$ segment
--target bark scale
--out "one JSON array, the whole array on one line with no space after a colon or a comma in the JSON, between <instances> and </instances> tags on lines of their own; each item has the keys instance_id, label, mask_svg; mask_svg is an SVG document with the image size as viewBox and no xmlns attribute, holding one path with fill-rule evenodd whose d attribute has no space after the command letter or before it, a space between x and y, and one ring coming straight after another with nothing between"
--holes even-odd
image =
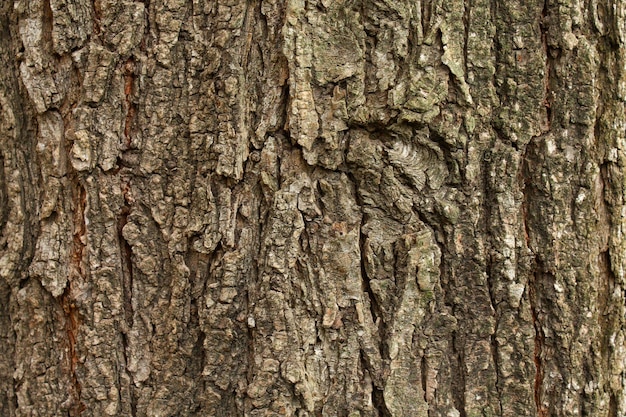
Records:
<instances>
[{"instance_id":1,"label":"bark scale","mask_svg":"<svg viewBox=\"0 0 626 417\"><path fill-rule=\"evenodd\" d=\"M0 331L0 414L4 416L193 416L198 415L397 416L626 416L625 278L626 54L626 5L619 0L473 1L181 0L19 0L0 4Z\"/></svg>"}]
</instances>

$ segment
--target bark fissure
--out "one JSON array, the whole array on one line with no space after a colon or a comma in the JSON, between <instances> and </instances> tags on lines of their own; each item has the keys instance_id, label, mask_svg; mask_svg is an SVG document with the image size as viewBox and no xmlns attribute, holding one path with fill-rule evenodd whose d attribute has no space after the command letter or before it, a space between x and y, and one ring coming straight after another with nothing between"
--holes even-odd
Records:
<instances>
[{"instance_id":1,"label":"bark fissure","mask_svg":"<svg viewBox=\"0 0 626 417\"><path fill-rule=\"evenodd\" d=\"M498 404L500 415L504 415L503 411L502 398L502 393L500 387L500 369L498 355L498 345L495 333L491 337L492 359L494 363L495 372L496 378L495 383L497 394ZM496 320L496 330L498 325Z\"/></svg>"},{"instance_id":2,"label":"bark fissure","mask_svg":"<svg viewBox=\"0 0 626 417\"><path fill-rule=\"evenodd\" d=\"M72 299L71 290L71 281L67 286L63 294L60 296L59 301L65 314L65 328L67 340L68 352L69 372L72 385L68 396L72 399L68 412L69 417L79 416L86 408L81 399L81 385L77 376L77 368L79 361L76 350L78 327L79 327L78 316L78 311Z\"/></svg>"},{"instance_id":3,"label":"bark fissure","mask_svg":"<svg viewBox=\"0 0 626 417\"><path fill-rule=\"evenodd\" d=\"M364 292L368 295L370 310L374 321L377 325L378 331L381 336L381 340L383 339L382 334L384 324L382 319L383 317L381 309L375 297L369 282L370 278L367 273L366 262L364 255L366 252L366 240L367 238L364 232L364 228L367 222L367 215L364 210L365 206L358 189L358 181L352 172L348 171L347 173L348 177L353 185L353 192L358 206L361 213L361 222L359 228L359 240L360 262L360 270ZM380 347L382 353L382 344Z\"/></svg>"},{"instance_id":4,"label":"bark fissure","mask_svg":"<svg viewBox=\"0 0 626 417\"><path fill-rule=\"evenodd\" d=\"M124 305L124 315L126 323L128 329L132 328L134 320L134 315L132 303L133 297L133 271L132 248L128 241L123 237L123 229L128 223L128 217L132 209L129 199L130 187L129 183L122 184L122 191L125 202L120 211L118 219L118 235L122 273L122 285Z\"/></svg>"},{"instance_id":5,"label":"bark fissure","mask_svg":"<svg viewBox=\"0 0 626 417\"><path fill-rule=\"evenodd\" d=\"M534 398L538 417L545 417L549 415L549 411L543 403L543 388L544 374L543 359L542 355L544 351L545 340L545 336L540 317L540 313L538 299L537 281L541 280L542 273L537 264L535 270L529 281L529 300L535 333L533 358L535 366L534 389Z\"/></svg>"},{"instance_id":6,"label":"bark fissure","mask_svg":"<svg viewBox=\"0 0 626 417\"><path fill-rule=\"evenodd\" d=\"M5 233L3 232L8 219L9 212L8 207L8 193L4 170L4 156L2 151L0 151L0 166L3 169L0 169L0 232Z\"/></svg>"},{"instance_id":7,"label":"bark fissure","mask_svg":"<svg viewBox=\"0 0 626 417\"><path fill-rule=\"evenodd\" d=\"M454 398L455 407L459 412L460 417L468 417L466 409L466 402L465 398L466 392L466 377L465 362L463 352L464 351L457 346L460 342L458 338L458 334L455 330L452 334L452 345L453 359L456 363L455 370L453 367L453 371L458 377L453 384L452 387Z\"/></svg>"},{"instance_id":8,"label":"bark fissure","mask_svg":"<svg viewBox=\"0 0 626 417\"><path fill-rule=\"evenodd\" d=\"M548 29L549 9L548 0L545 0L541 14L540 28L541 32L541 39L543 50L545 57L544 82L544 97L543 106L545 107L546 115L546 126L543 126L544 131L550 131L552 123L552 112L551 108L553 99L553 95L550 83L552 80L554 67L553 62L554 59L553 54L559 53L548 45Z\"/></svg>"},{"instance_id":9,"label":"bark fissure","mask_svg":"<svg viewBox=\"0 0 626 417\"><path fill-rule=\"evenodd\" d=\"M361 224L359 228L360 265L363 288L368 297L370 310L379 342L378 351L384 361L386 357L385 353L387 350L385 340L386 327L383 319L384 315L371 287L366 269L364 255L365 251L366 239L363 230L366 223L366 215L363 210L364 205L359 196L357 183L354 177L350 174L351 179L355 187L355 195L358 203L361 209ZM387 372L383 369L378 369L371 363L367 359L371 353L365 354L361 351L361 361L372 377L372 402L373 406L378 412L379 417L393 417L386 405L384 393L384 376Z\"/></svg>"},{"instance_id":10,"label":"bark fissure","mask_svg":"<svg viewBox=\"0 0 626 417\"><path fill-rule=\"evenodd\" d=\"M127 150L131 149L132 141L131 135L137 112L133 98L135 79L136 64L133 57L129 57L123 65L124 81L124 96L126 112L124 123L124 144Z\"/></svg>"},{"instance_id":11,"label":"bark fissure","mask_svg":"<svg viewBox=\"0 0 626 417\"><path fill-rule=\"evenodd\" d=\"M384 395L384 390L380 389L373 385L372 400L373 406L377 411L379 417L393 417L386 405Z\"/></svg>"},{"instance_id":12,"label":"bark fissure","mask_svg":"<svg viewBox=\"0 0 626 417\"><path fill-rule=\"evenodd\" d=\"M423 397L425 402L428 403L427 392L428 392L427 373L428 372L427 365L428 367L427 361L425 356L422 356L420 363L421 381L422 389L424 393Z\"/></svg>"},{"instance_id":13,"label":"bark fissure","mask_svg":"<svg viewBox=\"0 0 626 417\"><path fill-rule=\"evenodd\" d=\"M129 369L131 364L130 355L133 354L131 346L129 342L130 336L134 323L133 292L134 279L133 254L132 248L129 242L123 237L123 229L128 223L128 218L132 210L132 201L130 185L130 180L121 175L121 190L123 201L117 220L117 241L119 249L119 254L121 262L121 287L123 307L123 323L121 323L121 330L122 354L125 362L123 368L129 382L128 386L129 392L129 407L132 417L137 416L137 401L133 374ZM129 144L131 139L127 137Z\"/></svg>"},{"instance_id":14,"label":"bark fissure","mask_svg":"<svg viewBox=\"0 0 626 417\"><path fill-rule=\"evenodd\" d=\"M611 393L610 396L609 408L608 417L618 417L618 413L617 409L618 407L616 398L615 394Z\"/></svg>"},{"instance_id":15,"label":"bark fissure","mask_svg":"<svg viewBox=\"0 0 626 417\"><path fill-rule=\"evenodd\" d=\"M533 254L532 268L525 291L528 299L534 332L533 361L535 369L533 384L533 397L538 417L546 417L549 413L543 402L542 394L543 392L544 370L542 355L544 351L545 337L540 316L541 312L539 298L541 294L538 285L543 276L542 265L537 253ZM528 201L533 198L532 170L536 168L532 165L538 151L540 137L533 137L525 149L522 158L519 183L523 198L521 204L521 217L526 247L533 253L533 231L530 222L531 209Z\"/></svg>"},{"instance_id":16,"label":"bark fissure","mask_svg":"<svg viewBox=\"0 0 626 417\"><path fill-rule=\"evenodd\" d=\"M500 251L495 236L497 232L493 227L494 219L494 207L496 204L494 197L498 191L494 189L491 181L490 174L495 163L493 153L489 152L485 154L483 165L482 163L483 182L482 187L486 190L481 203L485 214L481 223L484 228L486 240L491 248L486 260L486 265L487 283L490 306L494 316L494 321L493 332L490 336L490 351L494 369L495 377L495 386L499 412L503 416L503 394L501 384L501 372L499 364L498 337L502 308L498 303L497 287L502 285L497 281L501 278L500 271L496 270L494 263L494 251ZM493 150L496 140L500 139L499 132L491 147Z\"/></svg>"},{"instance_id":17,"label":"bark fissure","mask_svg":"<svg viewBox=\"0 0 626 417\"><path fill-rule=\"evenodd\" d=\"M78 378L77 371L79 360L76 347L79 328L79 312L72 291L73 281L78 280L83 281L88 276L84 262L86 243L86 232L85 215L87 200L86 190L78 177L74 174L71 179L72 183L72 192L74 212L73 217L74 230L73 234L72 251L70 256L71 270L64 292L58 299L65 314L65 328L67 340L69 373L72 384L69 397L73 399L68 412L70 417L78 416L87 408L81 398L81 384Z\"/></svg>"},{"instance_id":18,"label":"bark fissure","mask_svg":"<svg viewBox=\"0 0 626 417\"><path fill-rule=\"evenodd\" d=\"M490 343L491 353L495 374L495 384L499 410L501 415L503 415L502 396L500 385L500 375L501 373L499 364L498 345L497 336L499 325L500 315L494 292L493 283L493 275L494 277L491 259L488 263L487 270L489 291L491 306L494 312L495 318L494 331L490 338Z\"/></svg>"}]
</instances>

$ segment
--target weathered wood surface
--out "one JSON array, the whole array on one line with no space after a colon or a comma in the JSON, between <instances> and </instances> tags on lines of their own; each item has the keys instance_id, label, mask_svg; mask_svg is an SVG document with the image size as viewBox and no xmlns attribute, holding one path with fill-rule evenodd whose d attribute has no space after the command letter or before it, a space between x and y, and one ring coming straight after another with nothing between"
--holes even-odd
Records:
<instances>
[{"instance_id":1,"label":"weathered wood surface","mask_svg":"<svg viewBox=\"0 0 626 417\"><path fill-rule=\"evenodd\" d=\"M499 416L626 416L625 278L626 54L626 3L619 0L474 1L185 0L15 0L0 3L0 416L415 416L448 417Z\"/></svg>"}]
</instances>

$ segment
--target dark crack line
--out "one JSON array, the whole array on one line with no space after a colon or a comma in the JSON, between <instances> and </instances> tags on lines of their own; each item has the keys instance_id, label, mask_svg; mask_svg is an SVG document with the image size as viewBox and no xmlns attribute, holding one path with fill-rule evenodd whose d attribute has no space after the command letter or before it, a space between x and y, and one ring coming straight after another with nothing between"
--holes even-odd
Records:
<instances>
[{"instance_id":1,"label":"dark crack line","mask_svg":"<svg viewBox=\"0 0 626 417\"><path fill-rule=\"evenodd\" d=\"M455 405L460 414L460 417L467 417L465 400L466 384L466 375L464 369L464 355L463 350L458 350L458 344L457 331L454 331L452 335L452 351L453 355L456 360L458 379L457 383L452 383L452 393Z\"/></svg>"},{"instance_id":2,"label":"dark crack line","mask_svg":"<svg viewBox=\"0 0 626 417\"><path fill-rule=\"evenodd\" d=\"M541 13L541 20L540 25L542 46L544 50L545 57L544 92L544 96L543 105L546 110L546 123L547 121L546 131L551 130L552 114L551 106L553 99L551 88L550 86L551 74L553 66L553 59L550 55L551 51L548 45L548 30L547 26L548 16L548 1L546 0Z\"/></svg>"},{"instance_id":3,"label":"dark crack line","mask_svg":"<svg viewBox=\"0 0 626 417\"><path fill-rule=\"evenodd\" d=\"M495 321L494 332L490 337L491 341L490 345L496 380L495 383L496 391L500 413L501 416L504 416L503 412L502 395L500 387L500 369L498 357L498 344L496 334L497 336L500 318L499 316L497 304L495 297L492 277L494 277L491 259L489 262L487 268L487 281L491 304L494 311Z\"/></svg>"},{"instance_id":4,"label":"dark crack line","mask_svg":"<svg viewBox=\"0 0 626 417\"><path fill-rule=\"evenodd\" d=\"M535 330L534 347L534 360L536 371L534 381L534 398L538 415L540 417L548 417L548 410L542 405L542 392L544 373L542 359L543 348L545 341L545 337L539 315L537 303L537 294L536 281L538 280L540 273L536 268L529 281L529 287L530 291L529 298L532 317Z\"/></svg>"},{"instance_id":5,"label":"dark crack line","mask_svg":"<svg viewBox=\"0 0 626 417\"><path fill-rule=\"evenodd\" d=\"M77 336L79 324L78 309L72 297L72 283L77 278L84 278L86 274L83 263L85 248L84 238L86 233L85 215L87 195L85 189L76 175L72 175L73 222L74 226L70 264L72 270L63 294L58 299L65 315L65 327L68 345L68 363L71 381L71 395L73 401L68 412L69 417L79 416L86 408L81 399L82 388L76 370L79 360L76 352Z\"/></svg>"},{"instance_id":6,"label":"dark crack line","mask_svg":"<svg viewBox=\"0 0 626 417\"><path fill-rule=\"evenodd\" d=\"M369 299L369 307L372 318L379 333L379 353L382 357L386 350L383 335L385 334L386 328L383 318L382 309L379 305L369 282L364 256L366 243L365 241L366 237L363 231L367 220L367 216L365 212L365 205L358 191L358 182L354 174L350 171L345 171L353 186L353 193L355 200L361 211L361 223L359 226L359 240L360 260L361 276L363 288ZM391 413L386 404L384 396L384 381L377 378L373 378L372 390L372 405L378 412L380 417L391 417ZM378 373L384 374L384 370L377 370L370 364L365 355L361 351L361 361L364 367L370 374L373 377Z\"/></svg>"},{"instance_id":7,"label":"dark crack line","mask_svg":"<svg viewBox=\"0 0 626 417\"><path fill-rule=\"evenodd\" d=\"M487 256L486 274L487 272L487 284L491 307L493 311L495 321L493 334L490 337L490 346L496 379L495 384L497 398L500 415L503 416L502 393L500 387L500 368L498 358L498 347L497 336L501 312L499 312L497 299L495 291L495 280L496 275L494 272L493 262L491 252ZM491 166L491 157L483 163L483 188L486 190L483 196L484 222L485 235L489 243L490 252L496 248L491 226L492 216L492 209L491 202L487 200L487 196L491 196L495 194L490 185L490 179L489 174Z\"/></svg>"},{"instance_id":8,"label":"dark crack line","mask_svg":"<svg viewBox=\"0 0 626 417\"><path fill-rule=\"evenodd\" d=\"M124 318L125 324L121 333L123 353L125 364L124 368L130 382L129 389L131 416L135 417L137 403L133 386L133 374L128 370L129 362L129 347L128 334L134 324L134 313L132 305L133 291L133 276L132 253L132 248L123 236L122 232L124 227L128 222L128 217L131 211L129 192L131 185L127 182L122 183L122 192L125 202L124 206L122 206L118 220L118 236L122 275L122 294L124 305Z\"/></svg>"},{"instance_id":9,"label":"dark crack line","mask_svg":"<svg viewBox=\"0 0 626 417\"><path fill-rule=\"evenodd\" d=\"M545 337L539 315L539 297L537 285L540 278L541 280L540 261L538 257L534 255L534 265L528 281L528 297L535 334L534 341L533 361L535 365L535 372L533 390L533 394L538 417L547 417L548 411L542 404L542 392L544 372L542 355L545 342ZM526 146L522 159L520 185L523 197L522 196L521 212L525 241L527 247L533 254L531 236L531 226L529 223L529 184L531 181L531 173L530 158L536 151L536 138L533 138L530 143Z\"/></svg>"}]
</instances>

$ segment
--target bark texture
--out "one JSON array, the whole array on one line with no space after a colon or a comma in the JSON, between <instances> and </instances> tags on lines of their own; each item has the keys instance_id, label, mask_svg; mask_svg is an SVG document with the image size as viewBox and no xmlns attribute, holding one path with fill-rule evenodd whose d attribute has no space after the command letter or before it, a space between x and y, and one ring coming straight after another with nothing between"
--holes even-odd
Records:
<instances>
[{"instance_id":1,"label":"bark texture","mask_svg":"<svg viewBox=\"0 0 626 417\"><path fill-rule=\"evenodd\" d=\"M15 0L0 3L0 416L344 416L355 417L598 416L626 416L625 374L626 204L626 3L619 0L247 0Z\"/></svg>"}]
</instances>

